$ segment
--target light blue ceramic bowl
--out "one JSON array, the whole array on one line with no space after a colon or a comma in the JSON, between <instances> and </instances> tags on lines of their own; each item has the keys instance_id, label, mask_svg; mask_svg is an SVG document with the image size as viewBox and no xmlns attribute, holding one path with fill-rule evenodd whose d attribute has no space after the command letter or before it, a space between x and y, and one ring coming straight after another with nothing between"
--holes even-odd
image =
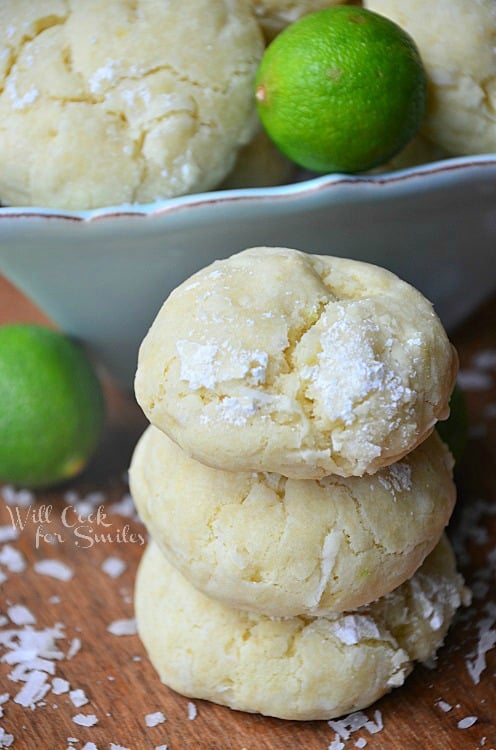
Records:
<instances>
[{"instance_id":1,"label":"light blue ceramic bowl","mask_svg":"<svg viewBox=\"0 0 496 750\"><path fill-rule=\"evenodd\" d=\"M311 252L355 258L385 266L419 288L430 299L449 330L496 288L496 154L476 157L452 159L391 173L364 177L328 175L281 187L220 191L194 195L143 206L129 205L82 212L74 212L29 208L0 208L0 271L37 303L61 328L85 342L118 383L128 390L132 387L138 347L161 304L176 285L203 266L253 245L287 246Z\"/></svg>"}]
</instances>

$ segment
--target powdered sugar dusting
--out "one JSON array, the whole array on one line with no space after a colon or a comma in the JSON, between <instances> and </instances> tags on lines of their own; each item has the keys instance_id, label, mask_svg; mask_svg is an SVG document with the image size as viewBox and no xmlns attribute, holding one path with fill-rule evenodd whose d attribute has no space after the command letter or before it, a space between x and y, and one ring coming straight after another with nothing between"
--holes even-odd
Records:
<instances>
[{"instance_id":1,"label":"powdered sugar dusting","mask_svg":"<svg viewBox=\"0 0 496 750\"><path fill-rule=\"evenodd\" d=\"M97 69L89 79L89 88L92 93L97 93L101 91L102 85L106 82L108 83L114 80L116 73L116 61L109 59L106 64Z\"/></svg>"},{"instance_id":2,"label":"powdered sugar dusting","mask_svg":"<svg viewBox=\"0 0 496 750\"><path fill-rule=\"evenodd\" d=\"M23 94L19 94L15 81L12 76L8 81L5 88L11 99L11 105L14 110L22 110L26 108L31 104L37 100L40 95L39 91L36 87L32 86Z\"/></svg>"},{"instance_id":3,"label":"powdered sugar dusting","mask_svg":"<svg viewBox=\"0 0 496 750\"><path fill-rule=\"evenodd\" d=\"M409 410L416 399L416 394L407 385L408 379L395 370L393 361L381 347L379 326L367 317L360 308L361 301L344 306L338 310L336 319L329 323L320 335L321 350L317 355L317 362L301 369L301 374L306 396L319 405L318 409L329 423L341 427L331 430L332 451L345 456L350 449L354 457L360 453L360 466L366 467L381 455L384 438L381 431L385 430L389 433L397 427L399 415ZM368 404L373 401L374 420L366 419Z\"/></svg>"},{"instance_id":4,"label":"powdered sugar dusting","mask_svg":"<svg viewBox=\"0 0 496 750\"><path fill-rule=\"evenodd\" d=\"M232 380L242 380L249 385L258 385L265 382L268 359L268 353L258 350L252 351L234 347L225 342L220 344L210 343L202 343L186 340L179 340L176 345L181 365L180 378L188 383L191 390L197 390L201 388L215 390L219 384Z\"/></svg>"},{"instance_id":5,"label":"powdered sugar dusting","mask_svg":"<svg viewBox=\"0 0 496 750\"><path fill-rule=\"evenodd\" d=\"M201 344L185 340L181 340L177 342L176 346L181 362L181 371L180 375L181 379L187 382L192 390L197 390L203 387L211 389L215 388L216 383L215 366L215 361L218 351L218 346L211 344Z\"/></svg>"},{"instance_id":6,"label":"powdered sugar dusting","mask_svg":"<svg viewBox=\"0 0 496 750\"><path fill-rule=\"evenodd\" d=\"M359 326L353 316L349 317L348 313L351 306L340 310L338 317L323 333L320 340L322 349L318 356L318 364L307 372L320 395L328 419L333 422L341 420L348 426L356 420L356 406L376 392L387 392L391 403L391 414L400 401L409 401L412 395L409 389L405 388L400 378L375 351L372 343L379 330L378 324L363 320Z\"/></svg>"}]
</instances>

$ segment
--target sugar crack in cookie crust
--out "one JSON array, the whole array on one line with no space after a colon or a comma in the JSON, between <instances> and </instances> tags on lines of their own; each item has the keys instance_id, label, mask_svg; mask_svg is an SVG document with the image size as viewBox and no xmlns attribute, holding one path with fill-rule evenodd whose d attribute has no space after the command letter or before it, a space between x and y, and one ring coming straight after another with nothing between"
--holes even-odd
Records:
<instances>
[{"instance_id":1,"label":"sugar crack in cookie crust","mask_svg":"<svg viewBox=\"0 0 496 750\"><path fill-rule=\"evenodd\" d=\"M457 368L456 355L437 316L424 296L389 272L357 261L313 255L282 248L252 248L201 270L173 292L163 305L141 346L135 383L137 398L149 420L172 437L186 452L205 464L234 471L270 471L297 478L318 478L332 473L344 476L368 474L401 458L429 435L437 419L446 417Z\"/></svg>"}]
</instances>

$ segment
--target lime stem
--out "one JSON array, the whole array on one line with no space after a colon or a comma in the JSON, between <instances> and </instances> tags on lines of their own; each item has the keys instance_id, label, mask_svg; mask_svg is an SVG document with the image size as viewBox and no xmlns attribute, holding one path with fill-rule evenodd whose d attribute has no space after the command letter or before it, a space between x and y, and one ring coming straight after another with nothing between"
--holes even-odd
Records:
<instances>
[{"instance_id":1,"label":"lime stem","mask_svg":"<svg viewBox=\"0 0 496 750\"><path fill-rule=\"evenodd\" d=\"M261 84L256 88L255 97L258 101L263 102L266 100L266 90L264 85L262 84Z\"/></svg>"}]
</instances>

